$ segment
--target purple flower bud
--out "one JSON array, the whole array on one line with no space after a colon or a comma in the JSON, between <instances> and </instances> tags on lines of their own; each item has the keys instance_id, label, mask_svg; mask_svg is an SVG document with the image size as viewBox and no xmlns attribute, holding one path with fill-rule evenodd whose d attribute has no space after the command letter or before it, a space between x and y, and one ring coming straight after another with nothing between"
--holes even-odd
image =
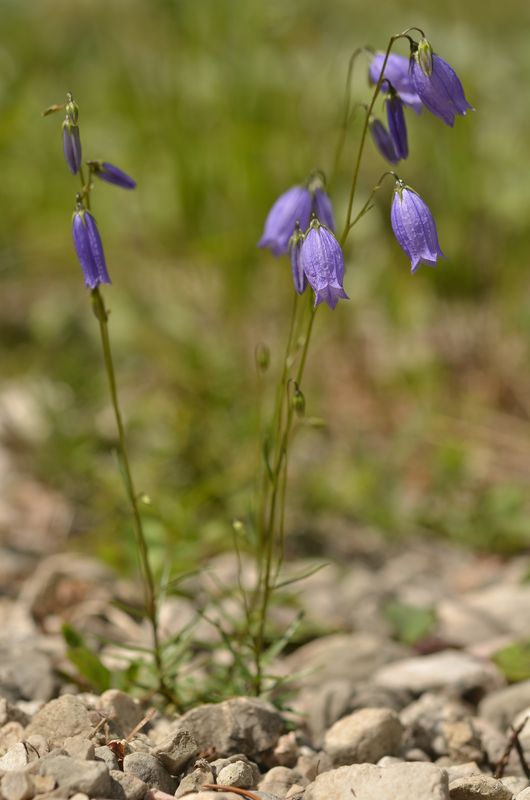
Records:
<instances>
[{"instance_id":1,"label":"purple flower bud","mask_svg":"<svg viewBox=\"0 0 530 800\"><path fill-rule=\"evenodd\" d=\"M438 257L444 257L439 245L436 227L433 217L428 207L419 195L409 187L405 186L402 181L397 181L391 209L391 225L398 242L411 261L411 273L415 272L421 263L435 267Z\"/></svg>"},{"instance_id":2,"label":"purple flower bud","mask_svg":"<svg viewBox=\"0 0 530 800\"><path fill-rule=\"evenodd\" d=\"M394 146L397 160L408 158L408 148L407 131L402 101L396 93L391 92L385 101L386 107L388 126L389 130Z\"/></svg>"},{"instance_id":3,"label":"purple flower bud","mask_svg":"<svg viewBox=\"0 0 530 800\"><path fill-rule=\"evenodd\" d=\"M414 87L423 104L431 113L440 118L448 125L452 127L454 123L455 114L465 115L468 109L474 110L466 99L462 85L454 70L445 60L434 54L432 56L432 71L430 75L426 74L418 59L418 53L416 53L412 65L412 79Z\"/></svg>"},{"instance_id":4,"label":"purple flower bud","mask_svg":"<svg viewBox=\"0 0 530 800\"><path fill-rule=\"evenodd\" d=\"M413 85L410 70L410 59L406 57L391 53L388 58L384 73L384 78L392 85L404 104L412 108L419 114L422 109L422 103ZM369 69L369 75L372 83L376 84L380 75L384 60L384 53L376 53L373 57ZM387 92L389 89L388 83L383 82L381 88L381 92Z\"/></svg>"},{"instance_id":5,"label":"purple flower bud","mask_svg":"<svg viewBox=\"0 0 530 800\"><path fill-rule=\"evenodd\" d=\"M394 164L398 163L399 159L396 153L394 142L390 134L380 120L376 118L370 120L369 126L373 141L382 156L390 162Z\"/></svg>"},{"instance_id":6,"label":"purple flower bud","mask_svg":"<svg viewBox=\"0 0 530 800\"><path fill-rule=\"evenodd\" d=\"M137 186L136 181L116 166L109 163L110 162L96 161L88 162L91 167L94 174L99 178L107 182L118 186L125 189L133 189Z\"/></svg>"},{"instance_id":7,"label":"purple flower bud","mask_svg":"<svg viewBox=\"0 0 530 800\"><path fill-rule=\"evenodd\" d=\"M304 240L304 236L300 228L299 224L297 224L294 232L289 242L289 250L291 259L292 275L295 289L298 294L303 294L307 285L307 279L302 266L300 257L301 249Z\"/></svg>"},{"instance_id":8,"label":"purple flower bud","mask_svg":"<svg viewBox=\"0 0 530 800\"><path fill-rule=\"evenodd\" d=\"M79 127L66 119L63 123L63 149L66 162L70 170L74 175L78 173L80 169L82 161L82 151L79 131Z\"/></svg>"},{"instance_id":9,"label":"purple flower bud","mask_svg":"<svg viewBox=\"0 0 530 800\"><path fill-rule=\"evenodd\" d=\"M315 307L324 301L334 310L340 298L349 299L343 288L344 272L344 259L341 247L333 234L314 217L308 232L304 238L300 253L300 264L305 275L315 294Z\"/></svg>"},{"instance_id":10,"label":"purple flower bud","mask_svg":"<svg viewBox=\"0 0 530 800\"><path fill-rule=\"evenodd\" d=\"M92 290L102 283L111 284L107 269L101 239L94 219L90 212L84 209L77 209L73 216L73 225L72 229L74 245L84 276L86 286Z\"/></svg>"}]
</instances>

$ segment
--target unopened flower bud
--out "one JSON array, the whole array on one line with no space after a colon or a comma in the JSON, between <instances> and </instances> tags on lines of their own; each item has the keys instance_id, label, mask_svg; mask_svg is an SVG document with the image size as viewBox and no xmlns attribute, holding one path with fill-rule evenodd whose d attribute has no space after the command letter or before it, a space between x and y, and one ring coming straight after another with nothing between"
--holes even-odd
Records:
<instances>
[{"instance_id":1,"label":"unopened flower bud","mask_svg":"<svg viewBox=\"0 0 530 800\"><path fill-rule=\"evenodd\" d=\"M263 343L258 343L255 350L255 359L256 365L259 371L263 373L266 372L270 364L270 351L267 345Z\"/></svg>"},{"instance_id":2,"label":"unopened flower bud","mask_svg":"<svg viewBox=\"0 0 530 800\"><path fill-rule=\"evenodd\" d=\"M63 123L63 149L66 162L70 170L74 175L78 173L81 167L82 159L82 151L79 131L79 127L75 124L71 122L67 118Z\"/></svg>"},{"instance_id":3,"label":"unopened flower bud","mask_svg":"<svg viewBox=\"0 0 530 800\"><path fill-rule=\"evenodd\" d=\"M295 382L294 390L291 401L294 410L296 414L300 417L304 416L306 404L305 403L305 397L298 385Z\"/></svg>"},{"instance_id":4,"label":"unopened flower bud","mask_svg":"<svg viewBox=\"0 0 530 800\"><path fill-rule=\"evenodd\" d=\"M289 250L291 259L292 275L295 289L298 294L303 294L307 285L307 280L300 260L301 249L304 239L299 222L297 221L294 232L289 241Z\"/></svg>"},{"instance_id":5,"label":"unopened flower bud","mask_svg":"<svg viewBox=\"0 0 530 800\"><path fill-rule=\"evenodd\" d=\"M98 229L94 218L88 210L84 209L78 200L78 205L73 217L73 224L72 229L74 245L84 276L86 287L92 290L102 283L111 284L107 270L103 248Z\"/></svg>"},{"instance_id":6,"label":"unopened flower bud","mask_svg":"<svg viewBox=\"0 0 530 800\"><path fill-rule=\"evenodd\" d=\"M88 163L94 175L99 178L107 182L118 186L125 189L134 189L136 186L136 181L116 166L104 161L89 161Z\"/></svg>"}]
</instances>

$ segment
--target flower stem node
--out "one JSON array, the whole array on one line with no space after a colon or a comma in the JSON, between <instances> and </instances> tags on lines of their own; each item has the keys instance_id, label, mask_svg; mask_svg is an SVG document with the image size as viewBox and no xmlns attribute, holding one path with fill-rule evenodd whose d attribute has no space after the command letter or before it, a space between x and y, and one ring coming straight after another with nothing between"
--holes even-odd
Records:
<instances>
[{"instance_id":1,"label":"flower stem node","mask_svg":"<svg viewBox=\"0 0 530 800\"><path fill-rule=\"evenodd\" d=\"M92 290L101 284L110 284L111 280L108 274L102 243L95 219L89 211L81 207L79 207L74 211L72 229L74 246L83 272L86 286Z\"/></svg>"},{"instance_id":2,"label":"flower stem node","mask_svg":"<svg viewBox=\"0 0 530 800\"><path fill-rule=\"evenodd\" d=\"M445 258L440 247L435 222L431 212L421 197L412 189L397 179L391 210L391 224L398 243L411 261L411 272L415 273L421 263L434 267L439 257Z\"/></svg>"},{"instance_id":3,"label":"flower stem node","mask_svg":"<svg viewBox=\"0 0 530 800\"><path fill-rule=\"evenodd\" d=\"M116 166L106 161L88 161L88 165L92 173L97 177L107 182L129 190L134 189L137 185L135 180L126 173Z\"/></svg>"},{"instance_id":4,"label":"flower stem node","mask_svg":"<svg viewBox=\"0 0 530 800\"><path fill-rule=\"evenodd\" d=\"M332 232L318 220L314 217L307 233L304 237L299 256L301 268L315 294L315 307L325 301L333 310L340 299L349 299L343 287L344 273L344 256L339 243Z\"/></svg>"}]
</instances>

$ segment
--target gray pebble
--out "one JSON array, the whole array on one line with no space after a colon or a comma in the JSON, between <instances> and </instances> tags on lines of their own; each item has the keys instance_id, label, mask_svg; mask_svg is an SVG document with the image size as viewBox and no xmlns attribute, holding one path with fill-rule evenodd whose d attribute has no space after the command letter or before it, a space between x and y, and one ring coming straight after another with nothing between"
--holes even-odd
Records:
<instances>
[{"instance_id":1,"label":"gray pebble","mask_svg":"<svg viewBox=\"0 0 530 800\"><path fill-rule=\"evenodd\" d=\"M111 792L112 797L116 800L142 800L148 788L144 781L132 773L127 773L114 769L110 771L112 783Z\"/></svg>"},{"instance_id":2,"label":"gray pebble","mask_svg":"<svg viewBox=\"0 0 530 800\"><path fill-rule=\"evenodd\" d=\"M251 766L247 763L243 761L236 761L222 768L217 776L217 783L245 789L251 789L256 786L254 772Z\"/></svg>"},{"instance_id":3,"label":"gray pebble","mask_svg":"<svg viewBox=\"0 0 530 800\"><path fill-rule=\"evenodd\" d=\"M193 736L186 730L179 730L167 736L154 748L152 752L170 773L174 775L179 774L189 762L196 758L199 753L199 747L197 742Z\"/></svg>"},{"instance_id":4,"label":"gray pebble","mask_svg":"<svg viewBox=\"0 0 530 800\"><path fill-rule=\"evenodd\" d=\"M129 754L125 756L123 764L123 769L125 773L132 773L146 783L148 787L160 790L169 794L173 794L176 788L176 784L172 777L159 760L152 755L138 752Z\"/></svg>"},{"instance_id":5,"label":"gray pebble","mask_svg":"<svg viewBox=\"0 0 530 800\"><path fill-rule=\"evenodd\" d=\"M119 765L118 758L112 749L105 745L95 748L94 755L96 760L104 762L109 770L119 770Z\"/></svg>"},{"instance_id":6,"label":"gray pebble","mask_svg":"<svg viewBox=\"0 0 530 800\"><path fill-rule=\"evenodd\" d=\"M13 771L5 774L1 781L1 792L5 800L29 800L34 794L34 786L31 777L24 772L18 771Z\"/></svg>"},{"instance_id":7,"label":"gray pebble","mask_svg":"<svg viewBox=\"0 0 530 800\"><path fill-rule=\"evenodd\" d=\"M74 758L82 760L94 760L95 754L95 750L93 742L82 735L67 737L64 742L63 747L67 754Z\"/></svg>"},{"instance_id":8,"label":"gray pebble","mask_svg":"<svg viewBox=\"0 0 530 800\"><path fill-rule=\"evenodd\" d=\"M87 794L91 797L108 797L111 785L110 775L104 763L93 761L84 761L72 758L66 755L58 755L53 757L47 756L39 765L39 775L51 775L55 780L59 788L66 789L72 792L81 792Z\"/></svg>"}]
</instances>

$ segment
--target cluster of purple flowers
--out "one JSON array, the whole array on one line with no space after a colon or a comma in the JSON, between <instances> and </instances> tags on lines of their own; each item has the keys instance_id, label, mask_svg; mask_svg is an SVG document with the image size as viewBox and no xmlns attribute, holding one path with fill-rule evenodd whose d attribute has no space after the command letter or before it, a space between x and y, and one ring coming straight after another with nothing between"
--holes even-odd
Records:
<instances>
[{"instance_id":1,"label":"cluster of purple flowers","mask_svg":"<svg viewBox=\"0 0 530 800\"><path fill-rule=\"evenodd\" d=\"M315 307L325 301L333 310L341 298L348 298L343 286L344 274L344 259L342 249L334 234L334 221L331 202L321 182L311 179L306 186L295 186L280 196L268 214L259 247L268 247L276 257L290 252L294 288L301 295L309 283L315 294ZM409 38L411 43L411 59L393 53L388 56L380 86L384 95L388 129L376 117L369 120L370 131L377 148L388 161L395 163L408 157L408 141L404 107L410 107L418 114L424 107L452 127L456 114L463 115L473 107L467 102L460 80L450 65L434 53L425 37L418 43ZM396 176L391 212L391 225L397 241L410 260L412 274L422 263L435 267L438 258L444 257L439 244L435 221L427 205L417 193ZM380 80L386 55L377 52L373 57L369 69L370 80L376 86Z\"/></svg>"},{"instance_id":2,"label":"cluster of purple flowers","mask_svg":"<svg viewBox=\"0 0 530 800\"><path fill-rule=\"evenodd\" d=\"M88 183L76 197L76 207L73 215L72 228L74 247L84 275L85 284L91 291L102 283L111 284L108 272L101 238L94 218L87 206L87 199L92 176L125 189L134 189L137 183L118 167L106 161L88 161L89 174ZM82 174L82 150L79 129L79 108L72 95L68 92L66 105L62 106L52 106L45 114L64 108L66 116L62 126L63 134L63 148L66 163L72 174Z\"/></svg>"},{"instance_id":3,"label":"cluster of purple flowers","mask_svg":"<svg viewBox=\"0 0 530 800\"><path fill-rule=\"evenodd\" d=\"M385 103L388 129L375 117L370 120L370 129L374 143L385 159L394 164L408 156L407 132L404 111L406 105L419 114L424 107L451 127L454 125L455 115L465 115L468 109L472 109L465 96L461 82L453 69L444 59L433 53L430 43L424 37L419 43L411 42L411 54L409 58L396 54L390 54L387 59L381 84L381 91L386 94ZM377 84L380 79L386 55L380 51L374 55L369 66L369 77L372 84Z\"/></svg>"},{"instance_id":4,"label":"cluster of purple flowers","mask_svg":"<svg viewBox=\"0 0 530 800\"><path fill-rule=\"evenodd\" d=\"M347 297L343 287L344 273L344 261L342 249L334 235L335 225L331 201L324 189L321 174L311 176L306 186L294 186L278 198L266 218L264 230L258 246L269 248L276 257L290 252L294 287L301 295L309 283L315 294L315 307L323 302L335 309L339 299Z\"/></svg>"}]
</instances>

